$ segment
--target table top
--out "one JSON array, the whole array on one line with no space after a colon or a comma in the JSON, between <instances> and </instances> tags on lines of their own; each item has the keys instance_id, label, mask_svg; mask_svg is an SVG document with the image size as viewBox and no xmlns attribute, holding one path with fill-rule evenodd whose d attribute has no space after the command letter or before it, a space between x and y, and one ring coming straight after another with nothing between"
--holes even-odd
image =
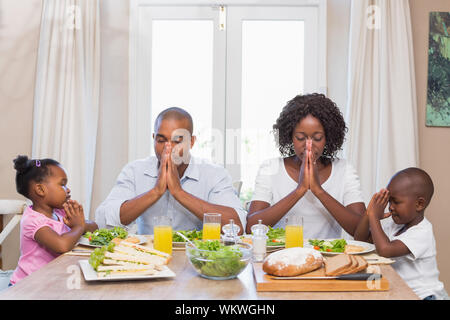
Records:
<instances>
[{"instance_id":1,"label":"table top","mask_svg":"<svg viewBox=\"0 0 450 320\"><path fill-rule=\"evenodd\" d=\"M251 263L236 279L218 281L205 279L199 276L188 262L185 251L173 251L173 257L168 266L176 274L176 278L166 279L138 280L130 281L102 281L86 282L79 265L79 260L87 260L89 256L62 255L10 288L0 293L0 299L61 299L68 300L72 299L81 300L123 299L128 300L154 299L163 300L191 300L195 299L208 300L230 299L239 300L256 299L309 300L385 300L414 300L419 298L408 286L390 265L380 265L383 276L389 280L389 291L373 292L257 292Z\"/></svg>"}]
</instances>

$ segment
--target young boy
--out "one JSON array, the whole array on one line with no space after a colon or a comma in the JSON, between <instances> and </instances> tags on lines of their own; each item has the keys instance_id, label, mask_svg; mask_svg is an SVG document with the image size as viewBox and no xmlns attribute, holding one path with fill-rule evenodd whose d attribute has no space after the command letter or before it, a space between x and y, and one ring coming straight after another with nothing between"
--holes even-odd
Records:
<instances>
[{"instance_id":1,"label":"young boy","mask_svg":"<svg viewBox=\"0 0 450 320\"><path fill-rule=\"evenodd\" d=\"M385 257L395 257L394 268L421 299L428 300L443 299L448 298L443 285L438 279L439 273L436 261L436 247L431 223L424 217L424 213L432 197L434 190L433 183L429 175L424 171L418 168L407 168L395 174L391 179L387 187L374 194L367 209L367 214L361 219L354 236L355 240L365 241L374 243L378 254ZM389 201L389 213L385 214L384 210Z\"/></svg>"}]
</instances>

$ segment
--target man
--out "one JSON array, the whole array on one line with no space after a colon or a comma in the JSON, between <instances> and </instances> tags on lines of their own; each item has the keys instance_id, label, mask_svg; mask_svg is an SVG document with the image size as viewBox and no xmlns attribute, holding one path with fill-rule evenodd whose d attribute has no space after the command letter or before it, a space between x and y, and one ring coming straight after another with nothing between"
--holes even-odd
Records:
<instances>
[{"instance_id":1,"label":"man","mask_svg":"<svg viewBox=\"0 0 450 320\"><path fill-rule=\"evenodd\" d=\"M203 217L204 213L221 213L222 224L228 224L230 219L240 226L241 233L244 229L242 224L246 219L246 214L232 186L231 177L223 167L190 156L190 150L193 146L196 138L192 136L193 128L193 122L189 113L180 108L173 107L162 111L156 119L153 133L155 156L133 161L124 167L118 177L116 184L106 199L96 210L95 219L100 228L111 226L120 226L125 227L136 221L139 234L153 234L153 228L152 217L166 215L172 218L172 223L173 230L181 230L202 229Z\"/></svg>"}]
</instances>

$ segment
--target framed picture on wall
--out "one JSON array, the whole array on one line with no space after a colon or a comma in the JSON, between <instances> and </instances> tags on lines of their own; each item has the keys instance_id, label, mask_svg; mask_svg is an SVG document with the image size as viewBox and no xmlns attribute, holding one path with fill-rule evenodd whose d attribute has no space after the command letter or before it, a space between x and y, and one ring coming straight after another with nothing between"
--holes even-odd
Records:
<instances>
[{"instance_id":1,"label":"framed picture on wall","mask_svg":"<svg viewBox=\"0 0 450 320\"><path fill-rule=\"evenodd\" d=\"M450 127L450 12L430 12L429 25L429 39L428 62L428 82L427 93L426 116L426 126Z\"/></svg>"}]
</instances>

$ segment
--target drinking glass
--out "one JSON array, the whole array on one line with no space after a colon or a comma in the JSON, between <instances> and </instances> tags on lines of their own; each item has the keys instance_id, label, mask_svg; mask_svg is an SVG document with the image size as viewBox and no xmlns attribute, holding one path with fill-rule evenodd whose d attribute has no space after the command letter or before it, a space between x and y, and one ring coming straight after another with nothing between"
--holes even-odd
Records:
<instances>
[{"instance_id":1,"label":"drinking glass","mask_svg":"<svg viewBox=\"0 0 450 320\"><path fill-rule=\"evenodd\" d=\"M158 216L153 218L154 245L154 249L171 254L172 254L172 218L165 216Z\"/></svg>"},{"instance_id":2,"label":"drinking glass","mask_svg":"<svg viewBox=\"0 0 450 320\"><path fill-rule=\"evenodd\" d=\"M297 215L293 215L286 218L286 243L285 247L287 248L296 247L303 247L303 217Z\"/></svg>"},{"instance_id":3,"label":"drinking glass","mask_svg":"<svg viewBox=\"0 0 450 320\"><path fill-rule=\"evenodd\" d=\"M220 240L221 228L221 214L219 213L205 213L203 217L203 240Z\"/></svg>"}]
</instances>

